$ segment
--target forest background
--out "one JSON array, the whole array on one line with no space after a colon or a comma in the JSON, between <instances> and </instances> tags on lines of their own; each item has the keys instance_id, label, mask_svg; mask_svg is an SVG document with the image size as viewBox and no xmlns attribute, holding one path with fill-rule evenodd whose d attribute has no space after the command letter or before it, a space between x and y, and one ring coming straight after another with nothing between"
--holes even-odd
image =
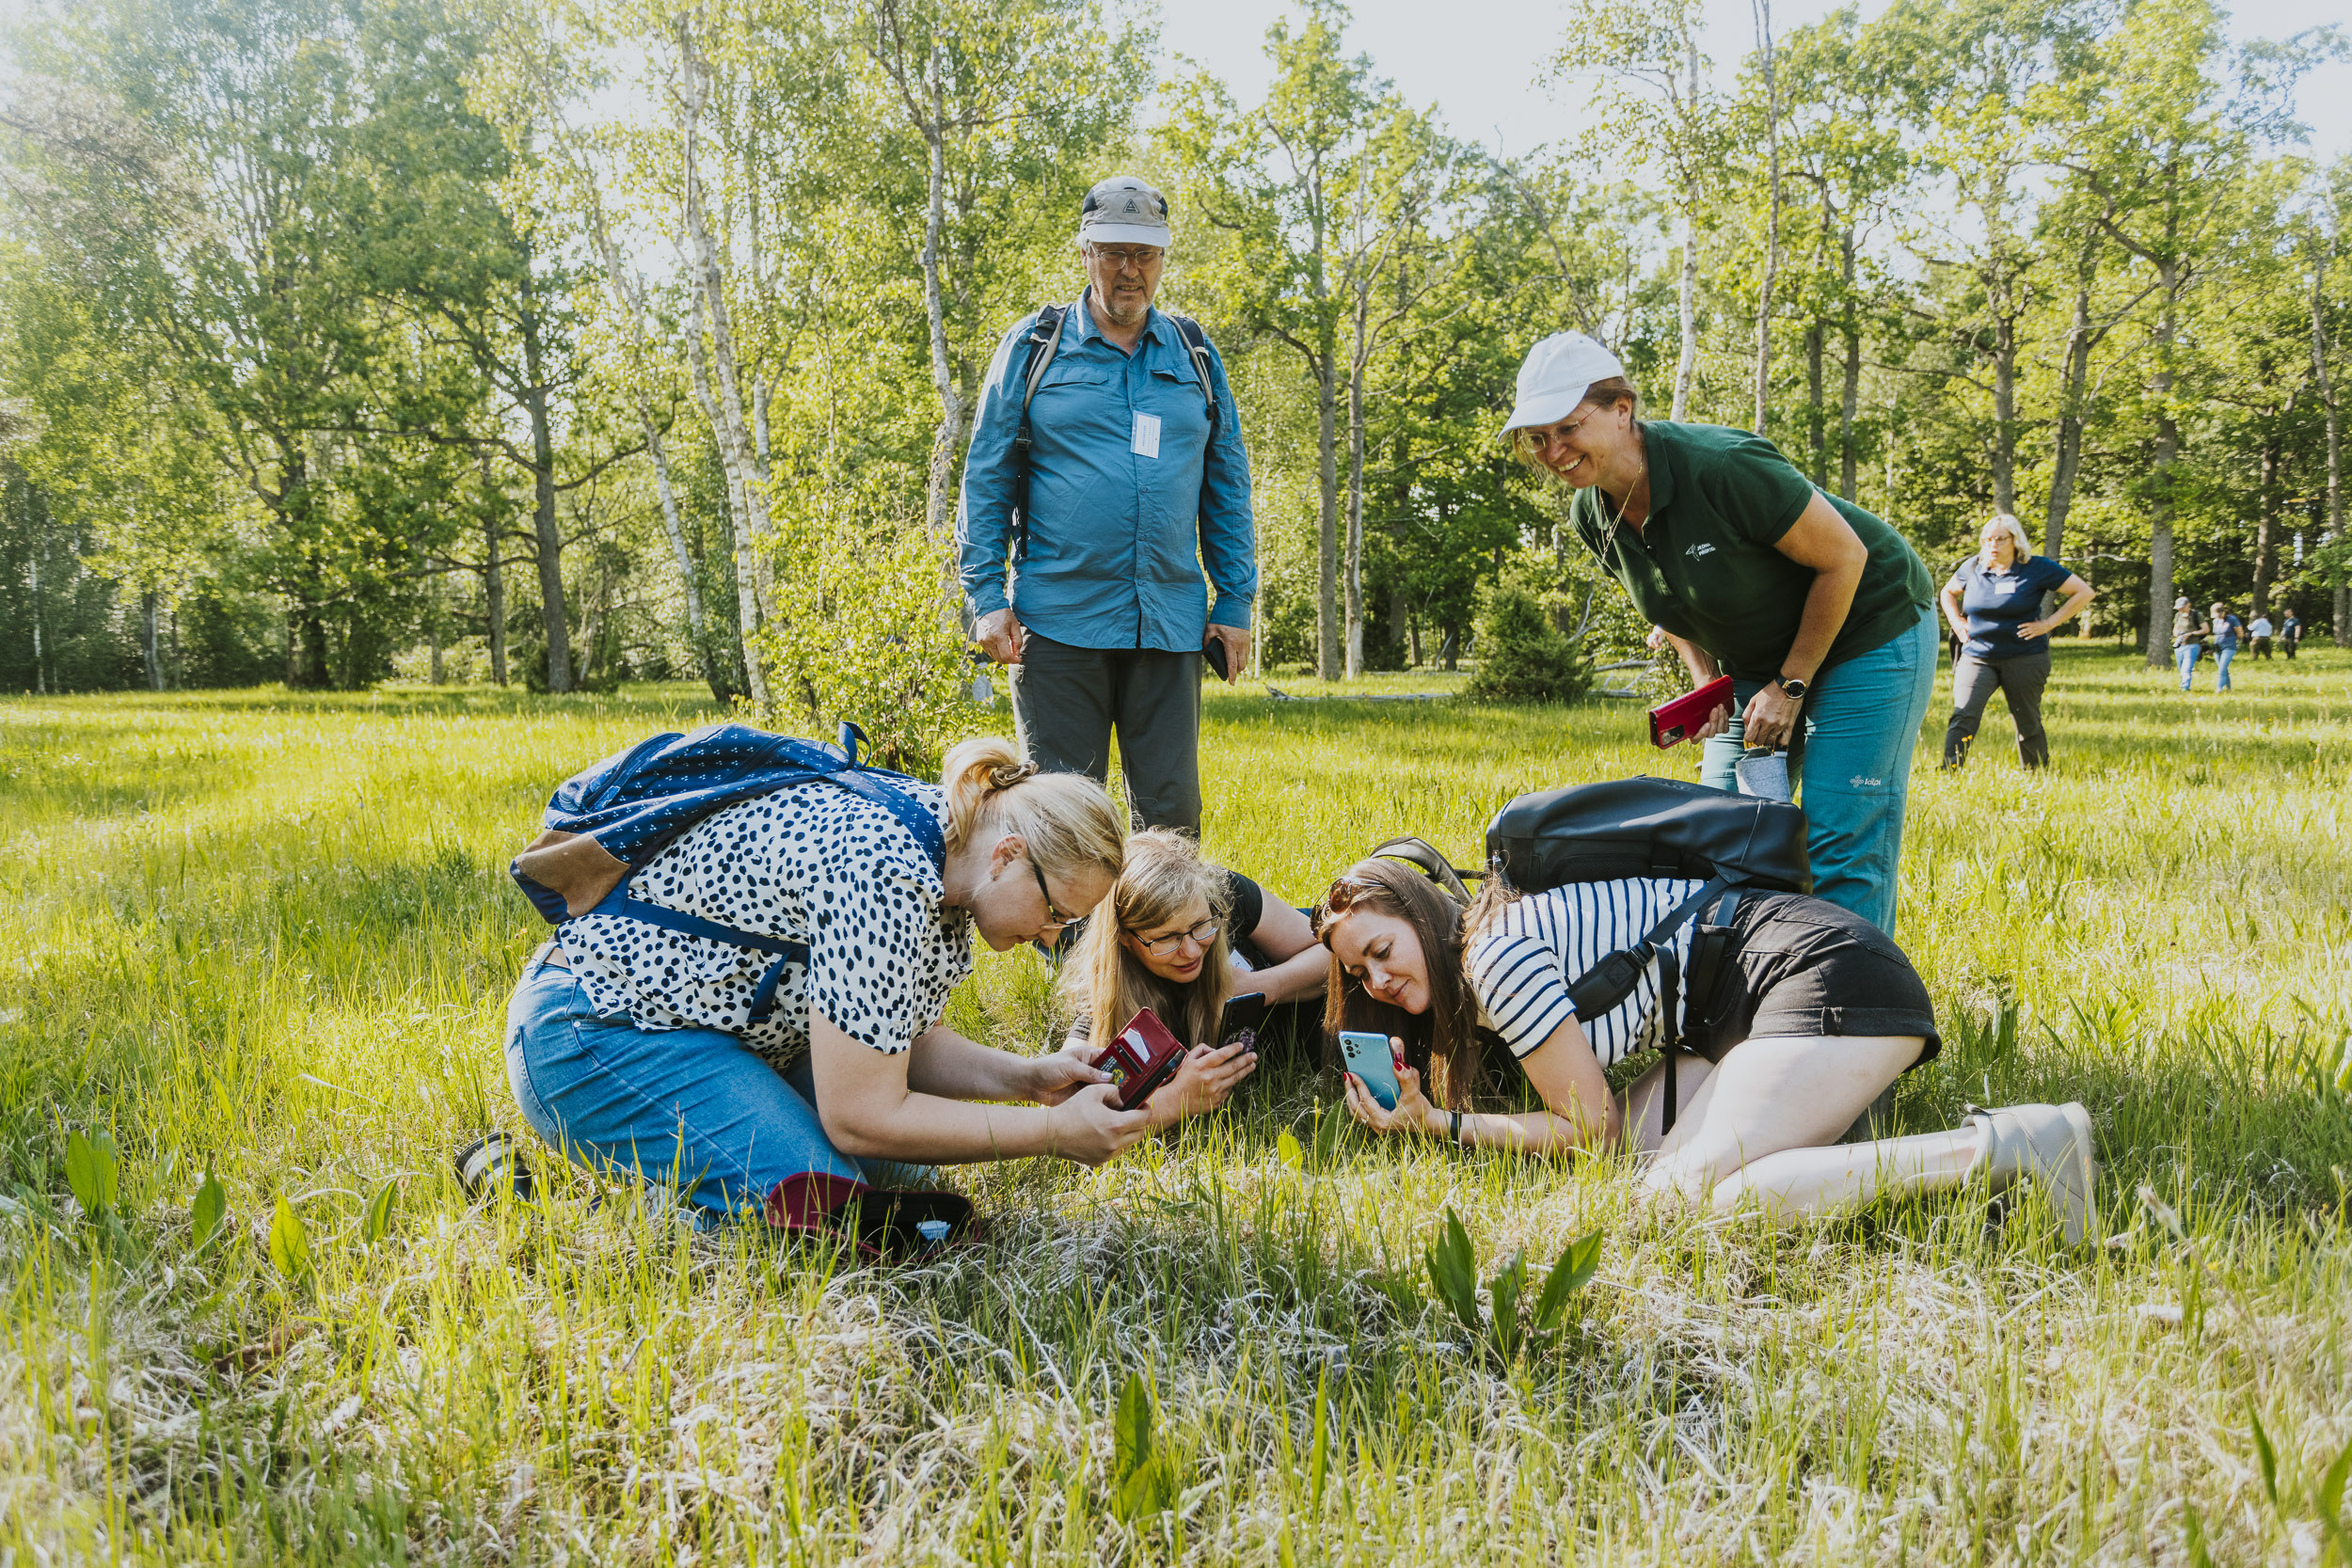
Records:
<instances>
[{"instance_id":1,"label":"forest background","mask_svg":"<svg viewBox=\"0 0 2352 1568\"><path fill-rule=\"evenodd\" d=\"M1311 4L1270 24L1263 90L1246 95L1158 46L1154 12L1090 0L736 0L685 8L616 0L81 0L35 9L8 29L0 160L0 690L493 681L557 691L682 676L809 722L847 713L915 745L967 701L964 642L948 600L955 487L977 395L1007 326L1083 283L1072 235L1081 193L1109 172L1139 171L1170 194L1177 235L1161 303L1200 317L1227 357L1257 476L1263 665L1339 677L1460 659L1498 586L1537 594L1565 626L1596 605L1553 494L1512 464L1495 437L1521 353L1543 333L1575 327L1616 347L1655 415L1762 430L1819 483L1889 517L1947 572L1992 509L2009 509L2103 594L2081 630L2162 660L2173 595L2347 625L2340 424L2352 157L2312 155L2295 106L2307 72L2345 55L2332 29L2243 42L2203 0L1905 0L1781 31L1753 0L1740 58L1718 63L1700 0L1572 0L1558 36L1511 43L1509 71L1546 78L1590 128L1515 156L1464 139L1352 49L1343 8ZM1594 645L1631 650L1643 628L1602 593Z\"/></svg>"}]
</instances>

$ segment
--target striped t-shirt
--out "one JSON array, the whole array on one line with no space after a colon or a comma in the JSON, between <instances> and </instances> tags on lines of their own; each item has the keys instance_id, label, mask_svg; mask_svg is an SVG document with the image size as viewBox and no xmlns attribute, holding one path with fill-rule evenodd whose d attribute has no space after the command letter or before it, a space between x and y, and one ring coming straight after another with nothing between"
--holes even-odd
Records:
<instances>
[{"instance_id":1,"label":"striped t-shirt","mask_svg":"<svg viewBox=\"0 0 2352 1568\"><path fill-rule=\"evenodd\" d=\"M1635 945L1662 919L1705 884L1692 879L1626 879L1572 884L1520 898L1484 927L1468 946L1468 974L1488 1021L1517 1056L1523 1057L1544 1043L1574 1012L1567 987L1608 954ZM1658 1042L1661 968L1655 958L1628 997L1604 1016L1581 1020L1584 1034L1603 1068ZM1694 913L1669 939L1687 983L1696 919ZM1686 996L1678 998L1675 1027L1680 1030Z\"/></svg>"}]
</instances>

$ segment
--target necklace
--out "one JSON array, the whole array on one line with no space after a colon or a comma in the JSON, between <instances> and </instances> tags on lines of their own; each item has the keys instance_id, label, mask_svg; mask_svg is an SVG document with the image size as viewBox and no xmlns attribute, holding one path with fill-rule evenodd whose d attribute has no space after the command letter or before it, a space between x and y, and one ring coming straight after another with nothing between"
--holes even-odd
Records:
<instances>
[{"instance_id":1,"label":"necklace","mask_svg":"<svg viewBox=\"0 0 2352 1568\"><path fill-rule=\"evenodd\" d=\"M1634 480L1627 488L1624 501L1620 503L1615 519L1612 521L1609 531L1613 533L1618 526L1623 524L1635 494L1645 483L1647 471L1645 443L1642 443L1637 429L1636 439L1643 449L1638 471ZM1645 507L1645 525L1647 520L1647 512ZM1638 531L1644 525L1636 525Z\"/></svg>"}]
</instances>

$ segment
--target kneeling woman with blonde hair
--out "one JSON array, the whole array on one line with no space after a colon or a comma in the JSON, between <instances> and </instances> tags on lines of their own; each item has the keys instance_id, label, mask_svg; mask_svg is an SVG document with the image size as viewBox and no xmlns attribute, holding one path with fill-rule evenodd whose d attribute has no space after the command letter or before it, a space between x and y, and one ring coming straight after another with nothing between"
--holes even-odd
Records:
<instances>
[{"instance_id":1,"label":"kneeling woman with blonde hair","mask_svg":"<svg viewBox=\"0 0 2352 1568\"><path fill-rule=\"evenodd\" d=\"M1362 861L1337 880L1315 913L1316 931L1332 957L1328 1028L1390 1034L1401 1092L1394 1109L1384 1109L1356 1074L1347 1075L1346 1101L1357 1120L1372 1129L1528 1151L1592 1151L1628 1140L1650 1160L1643 1186L1708 1200L1721 1212L1753 1200L1782 1218L1829 1213L1883 1194L1940 1191L1982 1174L1997 1183L2031 1178L2044 1188L2072 1244L2093 1222L2091 1128L2082 1105L2027 1105L1971 1114L1962 1130L1839 1146L1836 1139L1901 1073L1931 1058L1940 1047L1925 986L1894 942L1858 915L1807 895L1741 892L1729 918L1734 946L1712 985L1668 1019L1657 956L1623 1001L1598 1017L1578 1018L1569 987L1608 954L1629 948L1705 884L1668 877L1582 882L1520 897L1493 883L1468 913L1417 871L1392 860ZM1545 1108L1525 1115L1478 1114L1469 1107L1486 1030L1518 1057ZM1606 1069L1671 1035L1680 1038L1672 1131L1661 1131L1663 1063L1636 1079L1622 1101L1609 1093ZM1692 933L1723 907L1719 902L1672 937L1681 974L1690 974ZM1435 1075L1444 1109L1423 1093L1423 1074Z\"/></svg>"},{"instance_id":2,"label":"kneeling woman with blonde hair","mask_svg":"<svg viewBox=\"0 0 2352 1568\"><path fill-rule=\"evenodd\" d=\"M718 1215L761 1207L779 1224L816 1224L870 1185L900 1185L907 1166L1046 1154L1098 1164L1145 1134L1147 1115L1119 1110L1089 1052L1023 1056L977 1044L939 1022L951 990L971 972L975 933L999 952L1059 930L1102 902L1123 865L1122 815L1096 783L1077 774L1041 774L1002 739L981 736L949 752L939 785L910 780L894 785L939 821L946 860L937 865L911 826L877 799L819 780L790 784L718 811L684 832L631 877L627 893L644 914L591 911L565 919L530 964L509 1007L509 1078L526 1121L580 1164L677 1184L695 1206ZM805 959L777 963L773 952L805 946Z\"/></svg>"},{"instance_id":3,"label":"kneeling woman with blonde hair","mask_svg":"<svg viewBox=\"0 0 2352 1568\"><path fill-rule=\"evenodd\" d=\"M1091 1053L1092 1042L1111 1039L1141 1007L1149 1007L1190 1051L1173 1078L1145 1104L1154 1127L1216 1108L1259 1063L1250 1042L1218 1043L1223 1006L1235 990L1229 928L1233 913L1232 880L1224 869L1205 861L1196 841L1171 831L1152 828L1128 839L1122 872L1063 966L1059 990L1072 1021L1064 1052Z\"/></svg>"}]
</instances>

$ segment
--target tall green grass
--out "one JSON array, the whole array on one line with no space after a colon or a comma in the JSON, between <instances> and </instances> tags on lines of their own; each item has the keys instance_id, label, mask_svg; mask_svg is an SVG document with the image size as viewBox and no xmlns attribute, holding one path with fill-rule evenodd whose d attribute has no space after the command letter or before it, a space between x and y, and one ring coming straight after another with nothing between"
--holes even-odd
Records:
<instances>
[{"instance_id":1,"label":"tall green grass","mask_svg":"<svg viewBox=\"0 0 2352 1568\"><path fill-rule=\"evenodd\" d=\"M516 1127L501 1057L504 998L540 928L503 874L551 784L596 754L707 715L677 690L551 701L459 690L317 698L278 692L0 701L0 1556L10 1560L933 1562L1827 1561L2312 1560L2344 1549L2325 1481L2352 1435L2345 1344L2352 1310L2352 1118L2342 1076L2352 1013L2351 656L2240 667L2237 693L2187 699L2128 658L2067 649L2049 703L2056 766L2025 775L1995 716L1963 774L1936 774L1934 721L1915 771L1898 933L1934 990L1948 1048L1903 1085L1902 1121L1945 1127L1971 1101L2082 1098L2099 1125L2109 1245L2067 1257L2039 1206L1961 1194L1790 1232L1634 1207L1628 1171L1359 1140L1309 1065L1269 1069L1229 1113L1091 1172L1033 1162L962 1174L993 1223L983 1242L923 1267L868 1269L754 1229L698 1235L618 1187L549 1166L538 1201L466 1205L449 1154L485 1125ZM1642 745L1632 704L1549 711L1362 702L1283 681L1308 703L1214 691L1205 738L1210 847L1296 902L1377 838L1415 831L1468 860L1494 806L1524 788L1692 765ZM1466 1221L1486 1272L1599 1228L1603 1260L1558 1335L1506 1364L1437 1302L1422 1260L1449 1206ZM1044 1037L1049 974L1027 953L985 958L953 1022L1009 1043ZM1113 1414L1132 1373L1149 1386L1167 1509L1123 1508ZM101 1213L72 1197L69 1135L104 1130L119 1148L119 1189ZM209 1170L226 1189L227 1223L199 1249L189 1205ZM283 1197L310 1264L287 1275L289 1243ZM397 1191L383 1235L367 1219L388 1183Z\"/></svg>"}]
</instances>

